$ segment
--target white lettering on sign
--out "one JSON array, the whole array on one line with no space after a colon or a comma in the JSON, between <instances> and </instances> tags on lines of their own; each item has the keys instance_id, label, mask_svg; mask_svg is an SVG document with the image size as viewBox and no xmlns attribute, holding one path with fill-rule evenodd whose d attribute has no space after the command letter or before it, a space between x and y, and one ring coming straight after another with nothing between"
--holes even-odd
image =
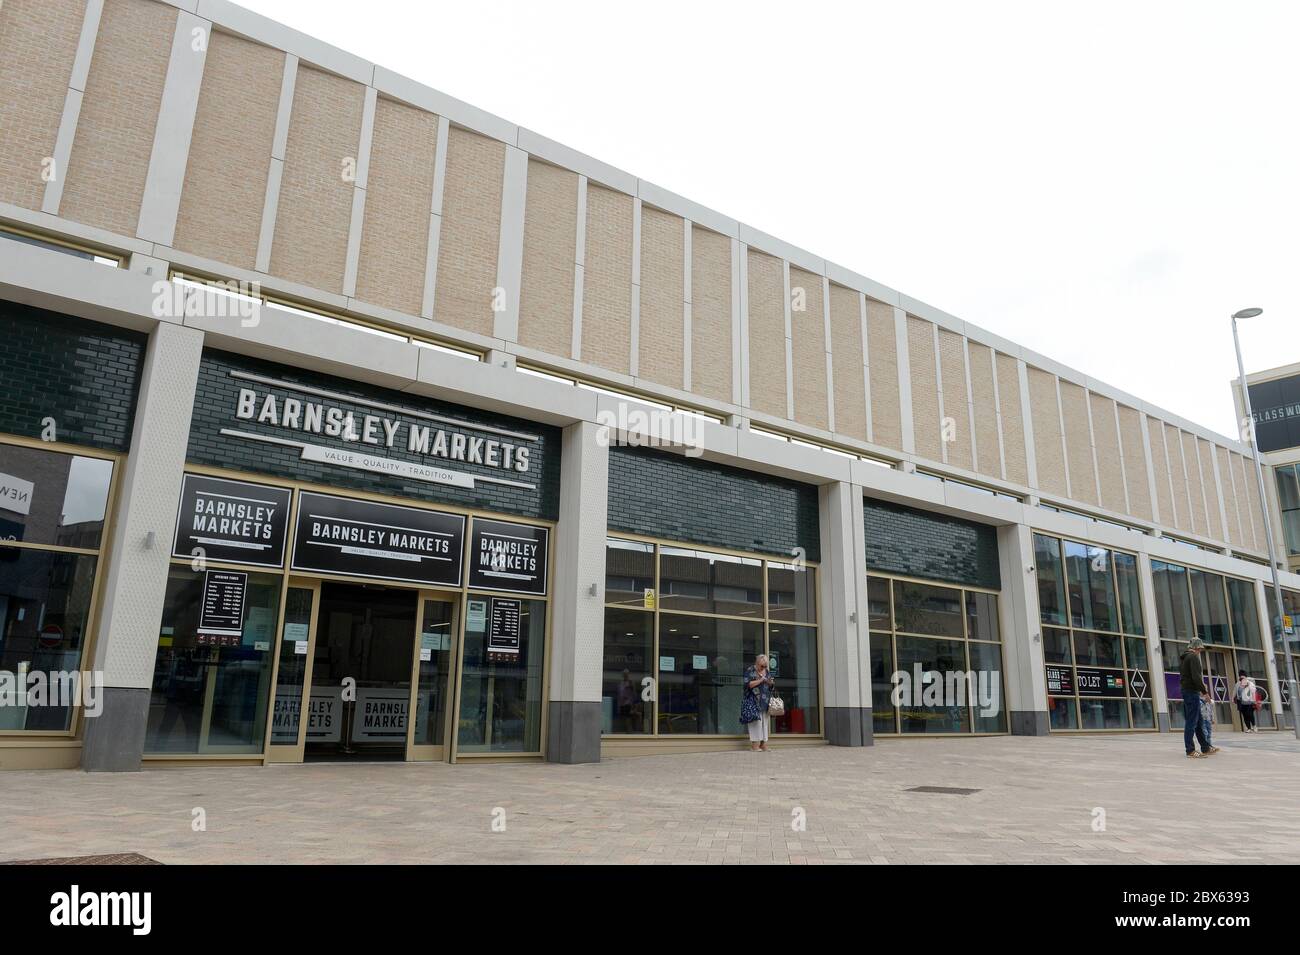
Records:
<instances>
[{"instance_id":1,"label":"white lettering on sign","mask_svg":"<svg viewBox=\"0 0 1300 955\"><path fill-rule=\"evenodd\" d=\"M24 515L29 515L35 486L33 483L11 475L0 473L0 508Z\"/></svg>"}]
</instances>

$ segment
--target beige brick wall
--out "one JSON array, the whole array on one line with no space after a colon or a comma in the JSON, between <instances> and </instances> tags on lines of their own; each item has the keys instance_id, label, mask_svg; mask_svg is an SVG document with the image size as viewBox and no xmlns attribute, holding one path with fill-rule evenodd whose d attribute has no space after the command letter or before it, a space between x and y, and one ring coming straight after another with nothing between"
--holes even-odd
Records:
<instances>
[{"instance_id":1,"label":"beige brick wall","mask_svg":"<svg viewBox=\"0 0 1300 955\"><path fill-rule=\"evenodd\" d=\"M938 382L935 362L934 329L932 323L908 315L907 322L914 437L916 453L936 461L942 461L941 420L938 393Z\"/></svg>"},{"instance_id":2,"label":"beige brick wall","mask_svg":"<svg viewBox=\"0 0 1300 955\"><path fill-rule=\"evenodd\" d=\"M1262 552L1266 547L1266 533L1263 521L1258 482L1254 464L1243 455L1233 453L1234 462L1237 470L1238 492L1243 501L1243 518L1247 525L1244 531L1246 545Z\"/></svg>"},{"instance_id":3,"label":"beige brick wall","mask_svg":"<svg viewBox=\"0 0 1300 955\"><path fill-rule=\"evenodd\" d=\"M964 337L945 329L939 329L940 370L942 377L943 415L953 423L952 438L948 444L948 464L974 471L973 448L971 438L970 409L967 397L967 375L965 365Z\"/></svg>"},{"instance_id":4,"label":"beige brick wall","mask_svg":"<svg viewBox=\"0 0 1300 955\"><path fill-rule=\"evenodd\" d=\"M565 358L571 357L573 346L573 313L579 176L575 173L544 162L529 159L526 194L519 334L519 343Z\"/></svg>"},{"instance_id":5,"label":"beige brick wall","mask_svg":"<svg viewBox=\"0 0 1300 955\"><path fill-rule=\"evenodd\" d=\"M214 31L210 37L174 239L176 248L248 269L254 269L285 60L284 53L230 34Z\"/></svg>"},{"instance_id":6,"label":"beige brick wall","mask_svg":"<svg viewBox=\"0 0 1300 955\"><path fill-rule=\"evenodd\" d=\"M783 264L780 259L749 249L748 254L748 292L750 404L754 409L783 418L787 417L786 345L785 341Z\"/></svg>"},{"instance_id":7,"label":"beige brick wall","mask_svg":"<svg viewBox=\"0 0 1300 955\"><path fill-rule=\"evenodd\" d=\"M1172 482L1175 507L1179 520L1177 527L1187 533L1196 533L1195 510L1192 502L1188 475L1186 469L1180 430L1165 422L1163 426Z\"/></svg>"},{"instance_id":8,"label":"beige brick wall","mask_svg":"<svg viewBox=\"0 0 1300 955\"><path fill-rule=\"evenodd\" d=\"M832 344L835 427L838 433L865 441L867 437L866 397L863 364L862 320L859 292L831 283L830 288L830 309Z\"/></svg>"},{"instance_id":9,"label":"beige brick wall","mask_svg":"<svg viewBox=\"0 0 1300 955\"><path fill-rule=\"evenodd\" d=\"M494 333L493 291L496 287L505 150L504 144L452 126L449 133L435 297L435 320L454 327L487 335Z\"/></svg>"},{"instance_id":10,"label":"beige brick wall","mask_svg":"<svg viewBox=\"0 0 1300 955\"><path fill-rule=\"evenodd\" d=\"M1119 405L1119 431L1124 457L1124 467L1130 513L1138 517L1149 520L1153 519L1147 464L1142 434L1142 423L1140 413L1131 407Z\"/></svg>"},{"instance_id":11,"label":"beige brick wall","mask_svg":"<svg viewBox=\"0 0 1300 955\"><path fill-rule=\"evenodd\" d=\"M1213 445L1198 438L1196 442L1197 455L1200 463L1201 478L1205 491L1209 536L1219 540L1227 540L1220 508L1220 497L1216 483L1213 459Z\"/></svg>"},{"instance_id":12,"label":"beige brick wall","mask_svg":"<svg viewBox=\"0 0 1300 955\"><path fill-rule=\"evenodd\" d=\"M683 218L643 205L641 228L640 299L638 357L638 374L642 379L681 389L684 384L684 357L683 332L685 286L684 267L685 247Z\"/></svg>"},{"instance_id":13,"label":"beige brick wall","mask_svg":"<svg viewBox=\"0 0 1300 955\"><path fill-rule=\"evenodd\" d=\"M1089 391L1088 396L1092 418L1094 447L1101 493L1100 502L1102 507L1120 513L1127 513L1125 472L1128 466L1128 459L1121 454L1121 443L1116 420L1115 402L1109 398Z\"/></svg>"},{"instance_id":14,"label":"beige brick wall","mask_svg":"<svg viewBox=\"0 0 1300 955\"><path fill-rule=\"evenodd\" d=\"M898 451L902 451L902 437L897 346L894 310L892 306L873 300L867 299L869 384L871 395L872 431L875 444Z\"/></svg>"},{"instance_id":15,"label":"beige brick wall","mask_svg":"<svg viewBox=\"0 0 1300 955\"><path fill-rule=\"evenodd\" d=\"M1001 478L1001 458L999 448L997 403L994 391L994 371L992 350L986 346L973 342L968 342L969 370L975 426L975 471L990 477Z\"/></svg>"},{"instance_id":16,"label":"beige brick wall","mask_svg":"<svg viewBox=\"0 0 1300 955\"><path fill-rule=\"evenodd\" d=\"M1145 416L1152 458L1153 473L1156 492L1156 502L1159 509L1161 523L1167 527L1179 527L1180 511L1175 502L1171 486L1172 480L1172 473L1164 440L1164 427L1162 422L1150 416Z\"/></svg>"},{"instance_id":17,"label":"beige brick wall","mask_svg":"<svg viewBox=\"0 0 1300 955\"><path fill-rule=\"evenodd\" d=\"M799 423L824 430L829 427L828 410L828 392L826 370L826 342L823 281L821 276L794 267L790 269L791 303L799 304L798 289L803 289L805 293L802 311L792 310L791 316L794 417Z\"/></svg>"},{"instance_id":18,"label":"beige brick wall","mask_svg":"<svg viewBox=\"0 0 1300 955\"><path fill-rule=\"evenodd\" d=\"M1183 448L1184 464L1187 470L1189 491L1194 533L1208 535L1209 529L1205 490L1198 457L1195 437L1189 433L1179 431L1179 438Z\"/></svg>"},{"instance_id":19,"label":"beige brick wall","mask_svg":"<svg viewBox=\"0 0 1300 955\"><path fill-rule=\"evenodd\" d=\"M1067 495L1065 462L1061 438L1060 410L1057 397L1055 376L1036 367L1029 367L1027 371L1037 473L1040 489L1058 495Z\"/></svg>"},{"instance_id":20,"label":"beige brick wall","mask_svg":"<svg viewBox=\"0 0 1300 955\"><path fill-rule=\"evenodd\" d=\"M997 353L996 360L1003 446L1006 469L1006 480L1027 486L1029 481L1021 395L1017 360L1009 355Z\"/></svg>"},{"instance_id":21,"label":"beige brick wall","mask_svg":"<svg viewBox=\"0 0 1300 955\"><path fill-rule=\"evenodd\" d=\"M297 73L270 262L271 274L333 293L342 293L355 180L344 178L346 159L355 172L365 92L361 84L306 66L300 66Z\"/></svg>"},{"instance_id":22,"label":"beige brick wall","mask_svg":"<svg viewBox=\"0 0 1300 955\"><path fill-rule=\"evenodd\" d=\"M731 239L695 225L692 229L691 379L693 392L725 403L732 401L732 336Z\"/></svg>"},{"instance_id":23,"label":"beige brick wall","mask_svg":"<svg viewBox=\"0 0 1300 955\"><path fill-rule=\"evenodd\" d=\"M377 98L356 289L357 298L413 315L419 315L423 304L438 123L438 116L381 96Z\"/></svg>"},{"instance_id":24,"label":"beige brick wall","mask_svg":"<svg viewBox=\"0 0 1300 955\"><path fill-rule=\"evenodd\" d=\"M127 235L135 235L152 150L155 128L175 31L177 8L145 0L106 0L78 121L60 211L67 218Z\"/></svg>"},{"instance_id":25,"label":"beige brick wall","mask_svg":"<svg viewBox=\"0 0 1300 955\"><path fill-rule=\"evenodd\" d=\"M582 330L582 360L622 374L630 372L631 340L631 307L633 200L630 196L593 184L588 184Z\"/></svg>"},{"instance_id":26,"label":"beige brick wall","mask_svg":"<svg viewBox=\"0 0 1300 955\"><path fill-rule=\"evenodd\" d=\"M53 154L85 11L85 0L7 0L0 5L0 201L39 211L46 186L43 162ZM64 170L53 170L55 174L62 175Z\"/></svg>"},{"instance_id":27,"label":"beige brick wall","mask_svg":"<svg viewBox=\"0 0 1300 955\"><path fill-rule=\"evenodd\" d=\"M1074 499L1094 505L1098 504L1097 477L1094 467L1093 452L1088 420L1087 393L1083 388L1070 382L1060 380L1060 391L1063 419L1065 427L1067 464L1069 469L1071 495Z\"/></svg>"},{"instance_id":28,"label":"beige brick wall","mask_svg":"<svg viewBox=\"0 0 1300 955\"><path fill-rule=\"evenodd\" d=\"M1229 543L1236 547L1243 547L1245 543L1244 532L1244 524L1240 507L1240 496L1236 483L1236 476L1229 451L1224 447L1216 446L1215 452L1220 474L1227 521L1227 538Z\"/></svg>"}]
</instances>

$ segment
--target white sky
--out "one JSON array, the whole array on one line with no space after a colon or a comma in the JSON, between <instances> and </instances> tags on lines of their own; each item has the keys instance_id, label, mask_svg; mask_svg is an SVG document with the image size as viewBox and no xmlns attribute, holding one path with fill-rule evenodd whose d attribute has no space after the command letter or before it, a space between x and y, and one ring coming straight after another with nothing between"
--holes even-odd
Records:
<instances>
[{"instance_id":1,"label":"white sky","mask_svg":"<svg viewBox=\"0 0 1300 955\"><path fill-rule=\"evenodd\" d=\"M722 212L1225 434L1237 434L1229 382L1236 374L1228 315L1257 304L1266 314L1241 326L1247 371L1300 362L1300 109L1299 4L1256 2L797 2L566 2L354 0L240 0L244 5Z\"/></svg>"}]
</instances>

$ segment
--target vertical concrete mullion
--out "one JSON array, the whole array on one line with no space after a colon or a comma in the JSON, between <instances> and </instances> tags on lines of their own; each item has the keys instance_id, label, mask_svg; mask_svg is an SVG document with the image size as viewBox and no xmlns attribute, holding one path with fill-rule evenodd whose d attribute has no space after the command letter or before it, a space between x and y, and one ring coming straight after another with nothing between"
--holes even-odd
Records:
<instances>
[{"instance_id":1,"label":"vertical concrete mullion","mask_svg":"<svg viewBox=\"0 0 1300 955\"><path fill-rule=\"evenodd\" d=\"M948 442L944 436L944 426L947 417L942 369L942 360L940 346L939 328L937 324L931 323L936 383L940 432L941 441L940 456L944 464L948 463Z\"/></svg>"},{"instance_id":2,"label":"vertical concrete mullion","mask_svg":"<svg viewBox=\"0 0 1300 955\"><path fill-rule=\"evenodd\" d=\"M1053 380L1055 388L1058 419L1059 440L1063 457L1064 471L1067 498L1074 499L1070 470L1068 443L1066 439L1066 433L1061 396L1060 377L1054 375Z\"/></svg>"},{"instance_id":3,"label":"vertical concrete mullion","mask_svg":"<svg viewBox=\"0 0 1300 955\"><path fill-rule=\"evenodd\" d=\"M819 585L824 619L819 629L825 666L825 735L830 745L859 746L872 744L869 647L864 616L867 606L862 487L844 482L821 485L818 496L822 551Z\"/></svg>"},{"instance_id":4,"label":"vertical concrete mullion","mask_svg":"<svg viewBox=\"0 0 1300 955\"><path fill-rule=\"evenodd\" d=\"M1276 662L1276 655L1279 648L1275 640L1272 615L1275 604L1270 581L1255 579L1256 603L1260 629L1267 649L1265 653L1268 684L1269 701L1272 707L1276 727L1281 729L1283 716L1281 689L1283 681L1288 680L1288 672L1285 666L1279 671ZM1300 708L1296 693L1297 687L1291 687L1290 698L1293 717Z\"/></svg>"},{"instance_id":5,"label":"vertical concrete mullion","mask_svg":"<svg viewBox=\"0 0 1300 955\"><path fill-rule=\"evenodd\" d=\"M642 210L642 200L638 197L633 197L632 244L630 319L630 353L629 372L634 378L639 375L640 306Z\"/></svg>"},{"instance_id":6,"label":"vertical concrete mullion","mask_svg":"<svg viewBox=\"0 0 1300 955\"><path fill-rule=\"evenodd\" d=\"M1031 400L1028 379L1028 366L1024 360L1017 358L1017 375L1020 398L1021 420L1026 457L1026 475L1029 486L1037 491L1040 487L1036 463L1036 437L1034 432Z\"/></svg>"},{"instance_id":7,"label":"vertical concrete mullion","mask_svg":"<svg viewBox=\"0 0 1300 955\"><path fill-rule=\"evenodd\" d=\"M58 216L68 166L79 118L80 109L102 14L104 0L87 0L82 26L52 156L53 165L42 196L42 212Z\"/></svg>"},{"instance_id":8,"label":"vertical concrete mullion","mask_svg":"<svg viewBox=\"0 0 1300 955\"><path fill-rule=\"evenodd\" d=\"M582 323L585 277L585 255L587 208L588 176L579 175L578 183L575 246L573 311L572 319L571 358L580 361L582 352Z\"/></svg>"},{"instance_id":9,"label":"vertical concrete mullion","mask_svg":"<svg viewBox=\"0 0 1300 955\"><path fill-rule=\"evenodd\" d=\"M528 153L514 146L506 145L502 187L499 241L496 278L498 290L503 297L502 306L495 314L493 335L498 338L510 342L518 341L519 307L522 275L524 222L526 203Z\"/></svg>"},{"instance_id":10,"label":"vertical concrete mullion","mask_svg":"<svg viewBox=\"0 0 1300 955\"><path fill-rule=\"evenodd\" d=\"M1169 452L1167 429L1165 427L1164 422L1157 419L1157 426L1159 430L1166 464L1166 477L1171 497L1171 507L1174 513L1168 517L1170 528L1177 528L1178 516L1178 499L1174 489L1174 471L1173 462Z\"/></svg>"},{"instance_id":11,"label":"vertical concrete mullion","mask_svg":"<svg viewBox=\"0 0 1300 955\"><path fill-rule=\"evenodd\" d=\"M688 219L683 219L684 262L683 283L683 390L690 391L692 387L693 336L692 321L693 286L692 262L693 250L693 222Z\"/></svg>"},{"instance_id":12,"label":"vertical concrete mullion","mask_svg":"<svg viewBox=\"0 0 1300 955\"><path fill-rule=\"evenodd\" d=\"M1094 422L1092 412L1091 391L1084 387L1084 400L1088 423L1090 459L1094 478L1094 491L1096 500L1100 507L1102 500L1099 470L1097 458Z\"/></svg>"},{"instance_id":13,"label":"vertical concrete mullion","mask_svg":"<svg viewBox=\"0 0 1300 955\"><path fill-rule=\"evenodd\" d=\"M973 378L971 371L969 338L963 336L963 366L965 378L965 396L971 448L971 467L973 471L979 472L979 466L978 437L976 428L975 411L973 397Z\"/></svg>"},{"instance_id":14,"label":"vertical concrete mullion","mask_svg":"<svg viewBox=\"0 0 1300 955\"><path fill-rule=\"evenodd\" d=\"M1121 429L1121 423L1118 408L1118 403L1112 400L1112 409L1117 438L1117 443L1119 454L1119 461L1124 498L1124 510L1126 514L1132 514L1131 502L1127 485L1127 464L1124 449L1123 433Z\"/></svg>"},{"instance_id":15,"label":"vertical concrete mullion","mask_svg":"<svg viewBox=\"0 0 1300 955\"><path fill-rule=\"evenodd\" d=\"M909 344L906 311L900 307L894 306L895 335L899 390L900 425L902 450L905 454L915 454L914 421L913 417Z\"/></svg>"},{"instance_id":16,"label":"vertical concrete mullion","mask_svg":"<svg viewBox=\"0 0 1300 955\"><path fill-rule=\"evenodd\" d=\"M439 116L437 129L434 162L432 193L431 197L425 267L424 285L421 312L423 318L432 319L434 312L443 202L445 188L447 153L449 138L449 119Z\"/></svg>"},{"instance_id":17,"label":"vertical concrete mullion","mask_svg":"<svg viewBox=\"0 0 1300 955\"><path fill-rule=\"evenodd\" d=\"M748 409L750 402L750 388L749 381L748 248L736 238L731 238L732 318L732 347L733 403Z\"/></svg>"},{"instance_id":18,"label":"vertical concrete mullion","mask_svg":"<svg viewBox=\"0 0 1300 955\"><path fill-rule=\"evenodd\" d=\"M1041 633L1042 628L1036 588L1033 582L1034 554L1032 532L1027 524L1018 523L998 527L998 545L1001 581L1001 594L998 603L1005 658L1006 702L1009 731L1015 735L1046 735L1050 732L1045 671L1045 662Z\"/></svg>"},{"instance_id":19,"label":"vertical concrete mullion","mask_svg":"<svg viewBox=\"0 0 1300 955\"><path fill-rule=\"evenodd\" d=\"M298 57L286 52L283 76L263 210L260 228L255 267L258 272L269 273L281 183L298 68Z\"/></svg>"},{"instance_id":20,"label":"vertical concrete mullion","mask_svg":"<svg viewBox=\"0 0 1300 955\"><path fill-rule=\"evenodd\" d=\"M792 305L791 300L790 261L782 259L784 296L784 337L785 359L786 395L786 419L793 421L795 416L794 397L792 339Z\"/></svg>"},{"instance_id":21,"label":"vertical concrete mullion","mask_svg":"<svg viewBox=\"0 0 1300 955\"><path fill-rule=\"evenodd\" d=\"M862 369L866 418L866 434L868 443L874 443L870 372L869 330L867 301L865 293L859 292L860 332L862 347L863 365Z\"/></svg>"},{"instance_id":22,"label":"vertical concrete mullion","mask_svg":"<svg viewBox=\"0 0 1300 955\"><path fill-rule=\"evenodd\" d=\"M1159 621L1154 589L1154 581L1149 554L1143 552L1138 555L1138 567L1144 625L1148 649L1150 691L1158 729L1163 732L1169 730L1169 719L1168 700L1162 673L1170 669L1171 662L1175 667L1179 661L1166 661L1162 660L1159 630Z\"/></svg>"},{"instance_id":23,"label":"vertical concrete mullion","mask_svg":"<svg viewBox=\"0 0 1300 955\"><path fill-rule=\"evenodd\" d=\"M823 316L826 374L827 428L833 434L836 430L834 391L833 346L831 327L830 300L830 283L828 277L822 276Z\"/></svg>"},{"instance_id":24,"label":"vertical concrete mullion","mask_svg":"<svg viewBox=\"0 0 1300 955\"><path fill-rule=\"evenodd\" d=\"M989 348L993 393L995 421L997 429L998 443L998 475L1002 480L1006 480L1006 465L1005 442L1003 426L1003 418L1000 401L1000 387L997 364L997 358L998 352L993 348Z\"/></svg>"},{"instance_id":25,"label":"vertical concrete mullion","mask_svg":"<svg viewBox=\"0 0 1300 955\"><path fill-rule=\"evenodd\" d=\"M346 254L343 294L349 298L355 295L361 245L370 158L377 100L377 90L373 87L366 87L356 161L356 174Z\"/></svg>"}]
</instances>

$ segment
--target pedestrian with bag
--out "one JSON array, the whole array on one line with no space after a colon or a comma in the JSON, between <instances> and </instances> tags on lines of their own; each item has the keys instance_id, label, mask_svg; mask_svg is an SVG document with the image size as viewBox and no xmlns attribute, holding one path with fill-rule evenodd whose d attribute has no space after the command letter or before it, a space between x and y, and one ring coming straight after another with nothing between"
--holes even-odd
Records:
<instances>
[{"instance_id":1,"label":"pedestrian with bag","mask_svg":"<svg viewBox=\"0 0 1300 955\"><path fill-rule=\"evenodd\" d=\"M747 726L752 752L767 751L770 726L769 710L773 702L772 693L774 679L770 672L767 655L760 653L756 658L754 664L746 669L744 677L744 692L739 721Z\"/></svg>"},{"instance_id":2,"label":"pedestrian with bag","mask_svg":"<svg viewBox=\"0 0 1300 955\"><path fill-rule=\"evenodd\" d=\"M1234 690L1234 698L1241 716L1243 732L1248 733L1257 733L1257 721L1256 714L1259 707L1259 695L1257 686L1245 671L1239 671L1239 680Z\"/></svg>"}]
</instances>

